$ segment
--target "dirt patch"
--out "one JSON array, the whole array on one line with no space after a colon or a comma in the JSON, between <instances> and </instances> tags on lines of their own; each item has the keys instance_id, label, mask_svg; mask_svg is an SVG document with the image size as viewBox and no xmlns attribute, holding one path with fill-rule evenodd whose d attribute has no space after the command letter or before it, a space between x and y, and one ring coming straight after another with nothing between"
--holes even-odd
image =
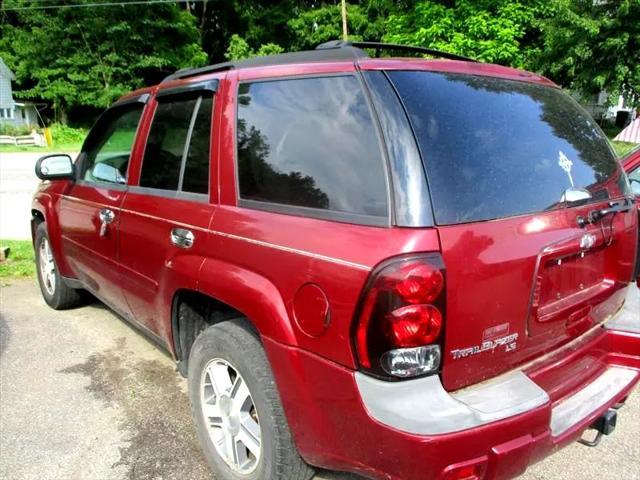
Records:
<instances>
[{"instance_id":1,"label":"dirt patch","mask_svg":"<svg viewBox=\"0 0 640 480\"><path fill-rule=\"evenodd\" d=\"M124 415L118 427L127 433L125 446L120 447L120 459L112 467L125 466L128 470L128 478L132 480L157 480L184 479L186 474L190 480L211 479L212 475L201 452L191 418L188 398L181 387L182 380L171 366L158 360L145 360L136 358L135 353L126 347L126 338L118 338L115 346L103 352L92 355L83 363L64 369L61 373L86 375L91 381L86 388L92 395L109 405L121 409Z\"/></svg>"}]
</instances>

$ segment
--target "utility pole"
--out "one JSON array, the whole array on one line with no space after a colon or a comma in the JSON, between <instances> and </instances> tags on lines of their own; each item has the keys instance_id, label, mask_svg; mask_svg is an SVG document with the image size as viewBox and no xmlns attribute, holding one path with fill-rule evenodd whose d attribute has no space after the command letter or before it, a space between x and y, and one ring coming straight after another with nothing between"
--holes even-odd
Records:
<instances>
[{"instance_id":1,"label":"utility pole","mask_svg":"<svg viewBox=\"0 0 640 480\"><path fill-rule=\"evenodd\" d=\"M348 37L347 26L347 17L346 4L346 0L341 0L342 19L343 39L345 41L347 41Z\"/></svg>"}]
</instances>

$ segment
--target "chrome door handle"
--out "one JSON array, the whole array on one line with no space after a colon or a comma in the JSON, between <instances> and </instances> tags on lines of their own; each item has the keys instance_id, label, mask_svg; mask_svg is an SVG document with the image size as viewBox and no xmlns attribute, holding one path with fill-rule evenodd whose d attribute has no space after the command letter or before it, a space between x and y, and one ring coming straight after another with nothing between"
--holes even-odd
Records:
<instances>
[{"instance_id":1,"label":"chrome door handle","mask_svg":"<svg viewBox=\"0 0 640 480\"><path fill-rule=\"evenodd\" d=\"M189 230L181 228L173 228L170 235L172 244L180 248L188 249L192 247L194 242L194 234Z\"/></svg>"},{"instance_id":2,"label":"chrome door handle","mask_svg":"<svg viewBox=\"0 0 640 480\"><path fill-rule=\"evenodd\" d=\"M99 213L99 218L101 222L100 233L100 237L105 237L107 234L107 229L108 225L112 223L115 218L115 214L112 210L107 208L102 208Z\"/></svg>"}]
</instances>

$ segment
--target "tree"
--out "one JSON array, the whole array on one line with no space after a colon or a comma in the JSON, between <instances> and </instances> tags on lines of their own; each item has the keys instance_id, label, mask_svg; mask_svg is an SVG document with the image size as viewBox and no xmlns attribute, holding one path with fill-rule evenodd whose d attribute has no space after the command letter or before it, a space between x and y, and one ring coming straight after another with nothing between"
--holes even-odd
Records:
<instances>
[{"instance_id":1,"label":"tree","mask_svg":"<svg viewBox=\"0 0 640 480\"><path fill-rule=\"evenodd\" d=\"M483 61L521 67L528 63L531 54L535 47L537 29L534 24L536 19L549 13L549 2L540 0L461 0L442 2L432 0L421 0L415 2L412 8L402 10L390 16L386 24L385 42L423 46L471 57Z\"/></svg>"},{"instance_id":2,"label":"tree","mask_svg":"<svg viewBox=\"0 0 640 480\"><path fill-rule=\"evenodd\" d=\"M272 43L268 43L261 45L259 49L254 52L245 39L235 33L231 38L225 56L226 60L238 60L256 56L261 56L272 55L284 52L284 49L279 45Z\"/></svg>"},{"instance_id":3,"label":"tree","mask_svg":"<svg viewBox=\"0 0 640 480\"><path fill-rule=\"evenodd\" d=\"M301 12L286 23L293 37L291 44L292 50L312 49L321 43L329 41L342 39L341 12L340 1L335 3L310 8ZM370 0L355 4L347 4L347 21L350 40L359 40L380 41L384 33L386 15L395 10L397 4L389 0Z\"/></svg>"},{"instance_id":4,"label":"tree","mask_svg":"<svg viewBox=\"0 0 640 480\"><path fill-rule=\"evenodd\" d=\"M65 112L71 107L83 106L104 107L126 92L158 81L166 74L182 67L202 65L207 59L200 45L194 17L174 4L154 4L117 7L64 8L48 10L30 10L11 12L3 21L0 54L16 75L16 95L20 97L49 100L53 105L59 119L64 120ZM38 5L37 2L15 2L16 6ZM82 0L75 3L87 3Z\"/></svg>"},{"instance_id":5,"label":"tree","mask_svg":"<svg viewBox=\"0 0 640 480\"><path fill-rule=\"evenodd\" d=\"M604 1L582 0L555 0L554 15L549 20L540 23L544 48L540 52L533 66L564 86L587 93L596 93L603 90L615 95L625 92L631 96L636 105L640 104L640 0L610 0Z\"/></svg>"}]
</instances>

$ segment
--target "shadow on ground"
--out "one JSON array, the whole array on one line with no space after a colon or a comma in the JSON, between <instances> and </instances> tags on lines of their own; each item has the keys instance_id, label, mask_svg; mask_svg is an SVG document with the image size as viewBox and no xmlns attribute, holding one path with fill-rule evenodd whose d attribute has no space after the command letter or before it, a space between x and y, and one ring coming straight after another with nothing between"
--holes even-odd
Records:
<instances>
[{"instance_id":1,"label":"shadow on ground","mask_svg":"<svg viewBox=\"0 0 640 480\"><path fill-rule=\"evenodd\" d=\"M61 373L86 375L90 380L86 389L96 398L110 406L116 407L125 414L118 427L128 433L125 441L128 445L120 448L120 459L112 467L123 466L127 467L127 478L132 480L145 479L163 479L184 478L185 472L189 472L188 477L195 480L211 478L192 426L188 399L180 384L180 380L173 369L157 360L137 360L134 352L127 348L126 338L122 337L117 339L115 346L102 352L91 355L85 362L65 368Z\"/></svg>"}]
</instances>

